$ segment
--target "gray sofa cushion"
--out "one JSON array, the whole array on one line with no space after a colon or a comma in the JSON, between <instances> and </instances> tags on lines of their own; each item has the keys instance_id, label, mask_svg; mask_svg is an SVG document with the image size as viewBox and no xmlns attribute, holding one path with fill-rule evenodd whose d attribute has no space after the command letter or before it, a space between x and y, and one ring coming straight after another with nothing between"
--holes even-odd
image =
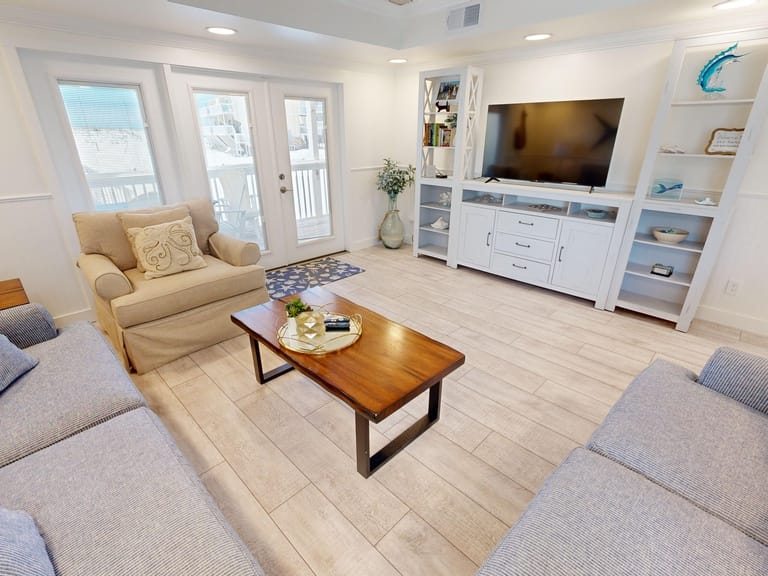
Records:
<instances>
[{"instance_id":1,"label":"gray sofa cushion","mask_svg":"<svg viewBox=\"0 0 768 576\"><path fill-rule=\"evenodd\" d=\"M0 334L5 334L11 342L20 348L25 348L45 341L55 337L57 333L54 319L45 307L40 304L32 303L10 308L0 311Z\"/></svg>"},{"instance_id":2,"label":"gray sofa cushion","mask_svg":"<svg viewBox=\"0 0 768 576\"><path fill-rule=\"evenodd\" d=\"M511 529L478 572L478 576L547 575L569 576L642 575L666 576L706 575L741 576L765 574L768 566L768 549L727 524L618 464L583 449L576 449L547 480L516 525Z\"/></svg>"},{"instance_id":3,"label":"gray sofa cushion","mask_svg":"<svg viewBox=\"0 0 768 576\"><path fill-rule=\"evenodd\" d=\"M54 570L47 553L45 545L31 516L25 512L0 508L0 573L4 576L55 576Z\"/></svg>"},{"instance_id":4,"label":"gray sofa cushion","mask_svg":"<svg viewBox=\"0 0 768 576\"><path fill-rule=\"evenodd\" d=\"M657 361L637 377L611 411L587 444L589 449L619 462L731 524L764 544L768 543L768 418L736 401L693 382L693 374L678 366L664 361Z\"/></svg>"},{"instance_id":5,"label":"gray sofa cushion","mask_svg":"<svg viewBox=\"0 0 768 576\"><path fill-rule=\"evenodd\" d=\"M0 469L0 506L26 510L34 517L43 535L58 576L107 574L111 576L159 575L197 575L236 576L264 575L245 546L229 526L157 418L145 407L118 416Z\"/></svg>"},{"instance_id":6,"label":"gray sofa cushion","mask_svg":"<svg viewBox=\"0 0 768 576\"><path fill-rule=\"evenodd\" d=\"M768 359L731 348L721 347L714 353L703 368L698 380L700 384L737 400L768 415Z\"/></svg>"},{"instance_id":7,"label":"gray sofa cushion","mask_svg":"<svg viewBox=\"0 0 768 576\"><path fill-rule=\"evenodd\" d=\"M13 383L18 378L33 368L38 364L38 360L17 347L4 335L0 333L0 393Z\"/></svg>"},{"instance_id":8,"label":"gray sofa cushion","mask_svg":"<svg viewBox=\"0 0 768 576\"><path fill-rule=\"evenodd\" d=\"M40 360L38 366L20 378L0 395L0 421L2 429L0 436L0 467L120 413L143 405L144 401L104 338L93 326L84 322L74 324L62 330L60 336L24 350Z\"/></svg>"}]
</instances>

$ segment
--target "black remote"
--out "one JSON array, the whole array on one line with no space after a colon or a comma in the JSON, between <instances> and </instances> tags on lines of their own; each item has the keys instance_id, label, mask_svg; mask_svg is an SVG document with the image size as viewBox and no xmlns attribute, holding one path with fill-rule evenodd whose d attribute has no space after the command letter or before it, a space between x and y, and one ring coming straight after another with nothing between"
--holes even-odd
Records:
<instances>
[{"instance_id":1,"label":"black remote","mask_svg":"<svg viewBox=\"0 0 768 576\"><path fill-rule=\"evenodd\" d=\"M347 319L328 319L324 321L326 331L350 331L350 321Z\"/></svg>"}]
</instances>

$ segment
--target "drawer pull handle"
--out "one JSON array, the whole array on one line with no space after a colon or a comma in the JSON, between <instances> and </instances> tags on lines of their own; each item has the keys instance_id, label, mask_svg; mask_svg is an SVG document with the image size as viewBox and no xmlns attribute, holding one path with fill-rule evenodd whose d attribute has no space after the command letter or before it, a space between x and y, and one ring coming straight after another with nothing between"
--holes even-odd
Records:
<instances>
[{"instance_id":1,"label":"drawer pull handle","mask_svg":"<svg viewBox=\"0 0 768 576\"><path fill-rule=\"evenodd\" d=\"M517 242L515 242L515 245L521 247L527 248L531 248L531 245L529 244L524 244Z\"/></svg>"},{"instance_id":2,"label":"drawer pull handle","mask_svg":"<svg viewBox=\"0 0 768 576\"><path fill-rule=\"evenodd\" d=\"M562 262L562 255L565 247L563 246L561 246L559 251L558 258L558 262Z\"/></svg>"},{"instance_id":3,"label":"drawer pull handle","mask_svg":"<svg viewBox=\"0 0 768 576\"><path fill-rule=\"evenodd\" d=\"M487 235L486 242L486 246L488 246L489 248L490 244L491 232L488 232Z\"/></svg>"},{"instance_id":4,"label":"drawer pull handle","mask_svg":"<svg viewBox=\"0 0 768 576\"><path fill-rule=\"evenodd\" d=\"M518 220L518 223L522 225L533 226L534 226L534 223L532 222L525 222L521 220Z\"/></svg>"},{"instance_id":5,"label":"drawer pull handle","mask_svg":"<svg viewBox=\"0 0 768 576\"><path fill-rule=\"evenodd\" d=\"M513 263L512 266L515 268L526 270L527 270L527 266L521 266Z\"/></svg>"}]
</instances>

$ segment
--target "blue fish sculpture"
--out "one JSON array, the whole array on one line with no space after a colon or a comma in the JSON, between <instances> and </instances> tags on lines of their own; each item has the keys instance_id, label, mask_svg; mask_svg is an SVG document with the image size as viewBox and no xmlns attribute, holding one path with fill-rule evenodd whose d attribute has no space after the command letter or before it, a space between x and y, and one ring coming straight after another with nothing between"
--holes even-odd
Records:
<instances>
[{"instance_id":1,"label":"blue fish sculpture","mask_svg":"<svg viewBox=\"0 0 768 576\"><path fill-rule=\"evenodd\" d=\"M697 79L697 83L705 93L719 93L723 92L727 89L721 85L716 83L723 68L726 64L739 61L739 59L747 54L733 54L739 45L736 43L716 55L709 60L701 70Z\"/></svg>"},{"instance_id":2,"label":"blue fish sculpture","mask_svg":"<svg viewBox=\"0 0 768 576\"><path fill-rule=\"evenodd\" d=\"M664 183L660 182L655 182L652 188L652 193L655 195L661 195L669 191L678 190L683 188L683 182L673 184L668 186Z\"/></svg>"}]
</instances>

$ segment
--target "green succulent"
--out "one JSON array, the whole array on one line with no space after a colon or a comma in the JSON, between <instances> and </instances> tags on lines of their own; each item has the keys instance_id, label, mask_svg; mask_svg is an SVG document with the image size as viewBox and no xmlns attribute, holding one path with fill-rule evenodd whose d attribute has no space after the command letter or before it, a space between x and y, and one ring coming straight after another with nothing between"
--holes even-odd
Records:
<instances>
[{"instance_id":1,"label":"green succulent","mask_svg":"<svg viewBox=\"0 0 768 576\"><path fill-rule=\"evenodd\" d=\"M290 301L286 304L286 313L289 318L293 318L304 312L312 311L312 307L305 303L301 299L297 298Z\"/></svg>"}]
</instances>

